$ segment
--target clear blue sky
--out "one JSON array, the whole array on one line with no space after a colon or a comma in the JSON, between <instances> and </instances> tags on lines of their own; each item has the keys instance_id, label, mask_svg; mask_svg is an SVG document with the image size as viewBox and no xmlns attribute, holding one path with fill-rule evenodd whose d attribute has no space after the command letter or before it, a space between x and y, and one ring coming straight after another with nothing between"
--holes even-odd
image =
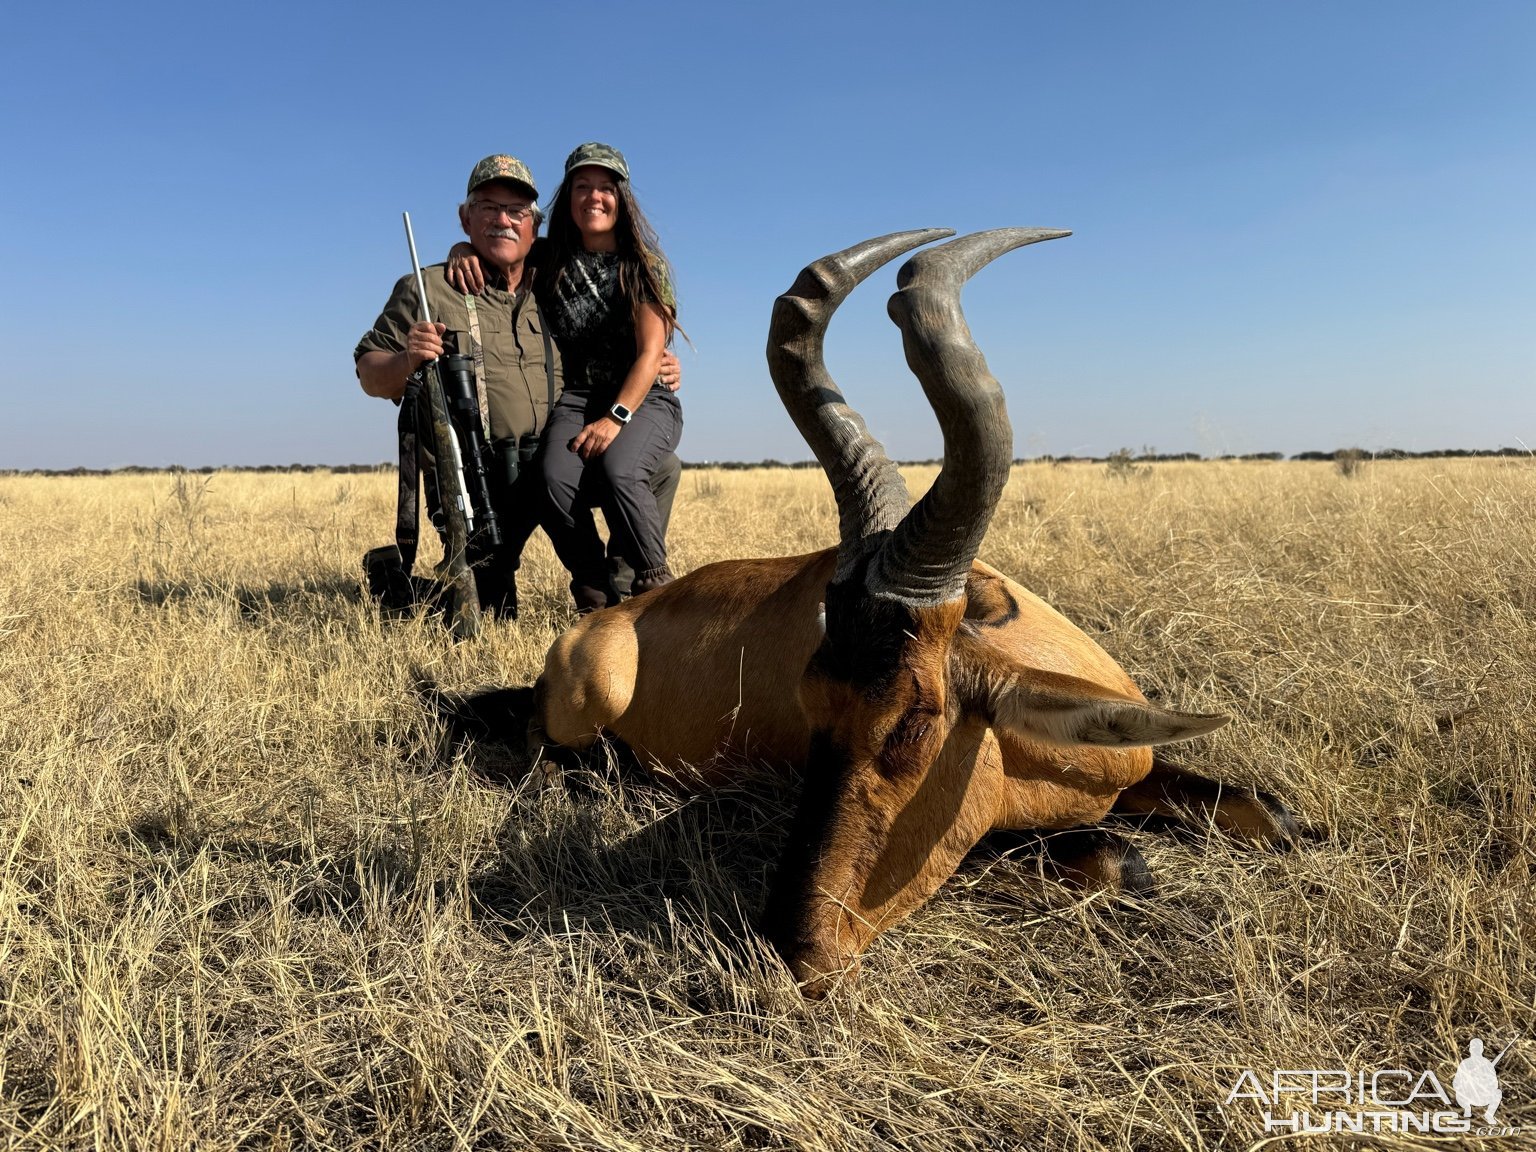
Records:
<instances>
[{"instance_id":1,"label":"clear blue sky","mask_svg":"<svg viewBox=\"0 0 1536 1152\"><path fill-rule=\"evenodd\" d=\"M1122 446L1212 454L1272 450L1536 446L1536 5L1524 2L886 3L472 5L14 4L0 42L0 320L5 338L0 467L372 462L393 458L393 407L358 390L349 354L407 265L398 213L411 210L425 258L440 259L457 236L455 208L474 160L499 150L524 158L551 196L568 149L591 138L619 145L677 271L682 320L697 347L685 351L685 460L808 457L767 380L762 351L771 302L808 260L867 236L913 227L1066 226L1075 236L1013 253L976 277L965 295L970 322L1009 398L1018 454L1103 454ZM847 303L829 337L828 364L895 457L937 456L940 440L884 313L890 269Z\"/></svg>"}]
</instances>

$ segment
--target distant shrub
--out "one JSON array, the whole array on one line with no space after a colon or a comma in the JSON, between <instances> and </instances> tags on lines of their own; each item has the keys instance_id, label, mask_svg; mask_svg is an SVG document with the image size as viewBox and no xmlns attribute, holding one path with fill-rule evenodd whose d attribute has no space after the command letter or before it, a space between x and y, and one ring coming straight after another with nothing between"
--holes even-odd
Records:
<instances>
[{"instance_id":1,"label":"distant shrub","mask_svg":"<svg viewBox=\"0 0 1536 1152\"><path fill-rule=\"evenodd\" d=\"M1150 476L1152 469L1150 465L1137 465L1135 455L1130 448L1122 448L1109 455L1106 459L1106 475L1115 479L1126 480Z\"/></svg>"},{"instance_id":2,"label":"distant shrub","mask_svg":"<svg viewBox=\"0 0 1536 1152\"><path fill-rule=\"evenodd\" d=\"M1333 459L1336 470L1343 476L1352 477L1358 474L1370 456L1362 449L1355 447L1337 450L1333 455Z\"/></svg>"}]
</instances>

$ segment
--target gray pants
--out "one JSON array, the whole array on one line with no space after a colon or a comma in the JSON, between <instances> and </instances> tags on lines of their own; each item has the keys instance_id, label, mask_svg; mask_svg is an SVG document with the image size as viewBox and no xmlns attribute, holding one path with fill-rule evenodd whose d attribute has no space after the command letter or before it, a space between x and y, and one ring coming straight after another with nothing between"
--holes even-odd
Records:
<instances>
[{"instance_id":1,"label":"gray pants","mask_svg":"<svg viewBox=\"0 0 1536 1152\"><path fill-rule=\"evenodd\" d=\"M664 455L647 483L656 500L664 536L669 532L671 512L681 477L682 463L674 452ZM631 596L636 573L629 559L619 551L616 540L610 537L607 550L608 572L614 587L621 597ZM598 501L600 505L604 496L599 494Z\"/></svg>"},{"instance_id":2,"label":"gray pants","mask_svg":"<svg viewBox=\"0 0 1536 1152\"><path fill-rule=\"evenodd\" d=\"M671 393L654 389L637 408L630 423L623 428L603 454L586 463L567 447L585 425L602 414L584 397L569 393L562 395L546 428L542 468L549 501L550 535L562 564L571 572L578 603L582 601L581 589L606 589L612 599L604 546L589 516L580 514L585 496L595 495L614 537L614 551L632 565L637 579L650 579L667 570L665 524L650 483L660 464L679 444L682 426L681 406Z\"/></svg>"}]
</instances>

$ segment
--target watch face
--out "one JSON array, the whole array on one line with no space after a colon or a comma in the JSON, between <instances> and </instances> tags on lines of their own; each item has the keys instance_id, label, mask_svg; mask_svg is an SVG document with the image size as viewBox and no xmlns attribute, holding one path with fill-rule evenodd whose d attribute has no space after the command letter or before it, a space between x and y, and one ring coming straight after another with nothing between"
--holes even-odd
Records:
<instances>
[{"instance_id":1,"label":"watch face","mask_svg":"<svg viewBox=\"0 0 1536 1152\"><path fill-rule=\"evenodd\" d=\"M610 414L616 419L622 423L627 423L630 421L632 414L631 410L619 403L615 403L610 410Z\"/></svg>"}]
</instances>

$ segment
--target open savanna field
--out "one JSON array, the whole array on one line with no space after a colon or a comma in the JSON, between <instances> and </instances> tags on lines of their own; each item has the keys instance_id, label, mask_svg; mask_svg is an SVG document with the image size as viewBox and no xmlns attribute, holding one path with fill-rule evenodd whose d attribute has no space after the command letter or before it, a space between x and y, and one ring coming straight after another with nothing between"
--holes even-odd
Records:
<instances>
[{"instance_id":1,"label":"open savanna field","mask_svg":"<svg viewBox=\"0 0 1536 1152\"><path fill-rule=\"evenodd\" d=\"M1500 1124L1527 1128L1487 1145L1536 1147L1536 464L1505 460L1370 462L1348 477L1328 463L1198 462L1116 477L1101 464L1017 466L980 554L1084 626L1161 704L1236 717L1214 736L1172 749L1192 769L1277 793L1319 837L1288 854L1251 850L1217 835L1124 828L1155 869L1157 896L1132 903L1044 883L1027 845L982 846L930 903L875 942L856 985L809 1004L752 928L794 806L791 784L689 799L603 760L552 781L507 748L450 749L418 687L425 679L451 691L533 683L551 640L570 622L563 577L541 535L524 562L522 619L455 646L435 618L385 624L359 590L360 553L392 536L394 474L170 474L0 479L0 1128L8 1148L1136 1149L1249 1147L1264 1139L1257 1100L1225 1102L1244 1069L1429 1070L1447 1088L1472 1036L1502 1058ZM836 540L834 505L819 471L685 472L670 533L679 571L722 558L808 552ZM1306 1147L1430 1147L1445 1136L1308 1137ZM915 491L934 471L907 470Z\"/></svg>"}]
</instances>

